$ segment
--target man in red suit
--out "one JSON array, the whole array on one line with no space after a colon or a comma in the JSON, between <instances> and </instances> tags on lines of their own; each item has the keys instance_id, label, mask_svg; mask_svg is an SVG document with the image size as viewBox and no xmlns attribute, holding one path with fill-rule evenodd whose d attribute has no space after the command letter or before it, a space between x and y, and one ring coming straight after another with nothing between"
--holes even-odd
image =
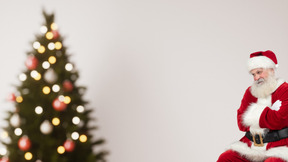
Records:
<instances>
[{"instance_id":1,"label":"man in red suit","mask_svg":"<svg viewBox=\"0 0 288 162\"><path fill-rule=\"evenodd\" d=\"M229 149L220 155L218 162L283 162L288 161L288 84L281 79L276 78L274 74L277 66L277 59L274 53L268 50L269 51L260 51L251 54L248 63L248 70L252 75L254 79L253 83L246 91L241 102L240 108L237 111L237 119L239 130L246 132L244 136L238 141L232 144Z\"/></svg>"}]
</instances>

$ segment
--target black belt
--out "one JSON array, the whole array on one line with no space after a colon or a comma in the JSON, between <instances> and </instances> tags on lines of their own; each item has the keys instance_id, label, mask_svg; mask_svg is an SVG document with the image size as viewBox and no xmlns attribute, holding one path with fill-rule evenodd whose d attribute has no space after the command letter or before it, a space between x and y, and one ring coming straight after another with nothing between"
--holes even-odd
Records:
<instances>
[{"instance_id":1,"label":"black belt","mask_svg":"<svg viewBox=\"0 0 288 162\"><path fill-rule=\"evenodd\" d=\"M266 134L265 134L264 138L261 134L251 135L250 131L246 132L245 136L250 140L253 141L255 146L261 146L265 145L262 143L266 143L271 142L278 141L282 139L288 138L288 128L286 128L279 130L271 131Z\"/></svg>"}]
</instances>

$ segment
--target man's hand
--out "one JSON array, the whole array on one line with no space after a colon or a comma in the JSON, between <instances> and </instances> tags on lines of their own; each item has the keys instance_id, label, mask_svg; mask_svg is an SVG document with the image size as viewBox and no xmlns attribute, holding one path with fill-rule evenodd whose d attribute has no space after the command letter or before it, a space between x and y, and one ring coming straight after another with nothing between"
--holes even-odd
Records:
<instances>
[{"instance_id":1,"label":"man's hand","mask_svg":"<svg viewBox=\"0 0 288 162\"><path fill-rule=\"evenodd\" d=\"M278 111L279 110L281 105L282 105L282 101L278 100L275 102L274 102L270 109L273 110Z\"/></svg>"}]
</instances>

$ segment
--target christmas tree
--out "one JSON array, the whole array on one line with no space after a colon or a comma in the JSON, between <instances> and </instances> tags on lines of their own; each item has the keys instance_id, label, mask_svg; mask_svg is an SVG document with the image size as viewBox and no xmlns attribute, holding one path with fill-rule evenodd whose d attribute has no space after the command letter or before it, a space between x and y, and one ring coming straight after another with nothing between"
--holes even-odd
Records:
<instances>
[{"instance_id":1,"label":"christmas tree","mask_svg":"<svg viewBox=\"0 0 288 162\"><path fill-rule=\"evenodd\" d=\"M4 129L9 140L1 141L7 149L7 154L1 156L1 162L5 161L16 162L25 162L29 161L36 162L105 162L106 151L99 149L105 140L101 139L96 139L89 133L97 127L87 123L95 120L89 115L93 110L86 107L88 103L83 98L85 91L85 87L74 85L79 76L77 71L73 63L69 62L69 55L65 53L67 48L63 45L63 37L59 34L57 25L54 21L54 14L43 13L46 21L40 29L40 34L36 34L36 40L31 43L31 51L27 53L27 57L25 70L19 75L20 85L15 86L15 91L9 98L15 106L15 109L9 111L6 119L8 124Z\"/></svg>"}]
</instances>

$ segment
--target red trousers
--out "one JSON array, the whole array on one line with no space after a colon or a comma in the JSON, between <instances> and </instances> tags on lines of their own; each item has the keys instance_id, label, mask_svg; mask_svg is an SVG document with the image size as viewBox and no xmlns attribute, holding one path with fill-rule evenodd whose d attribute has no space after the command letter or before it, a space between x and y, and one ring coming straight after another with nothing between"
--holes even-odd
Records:
<instances>
[{"instance_id":1,"label":"red trousers","mask_svg":"<svg viewBox=\"0 0 288 162\"><path fill-rule=\"evenodd\" d=\"M252 162L248 160L243 157L236 152L231 150L229 150L225 152L220 155L218 160L216 161L219 162ZM270 157L268 158L263 162L285 162L285 161L279 158L274 157Z\"/></svg>"}]
</instances>

